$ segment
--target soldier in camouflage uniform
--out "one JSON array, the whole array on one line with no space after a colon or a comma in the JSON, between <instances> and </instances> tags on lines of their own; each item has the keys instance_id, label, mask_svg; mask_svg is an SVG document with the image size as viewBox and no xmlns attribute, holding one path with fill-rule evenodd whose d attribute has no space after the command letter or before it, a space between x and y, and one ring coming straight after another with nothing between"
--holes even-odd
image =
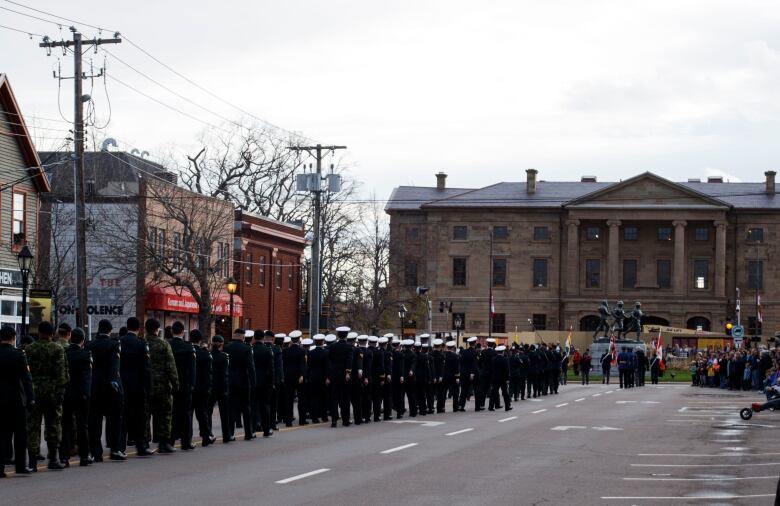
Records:
<instances>
[{"instance_id":1,"label":"soldier in camouflage uniform","mask_svg":"<svg viewBox=\"0 0 780 506\"><path fill-rule=\"evenodd\" d=\"M158 453L173 453L174 449L170 443L172 423L172 412L173 406L172 393L179 391L179 381L174 357L170 344L159 336L160 324L156 319L149 319L145 322L146 338L149 347L152 379L151 394L149 400L150 413L153 423L153 440L159 442Z\"/></svg>"},{"instance_id":2,"label":"soldier in camouflage uniform","mask_svg":"<svg viewBox=\"0 0 780 506\"><path fill-rule=\"evenodd\" d=\"M38 325L39 339L25 348L33 381L33 388L36 400L35 406L28 421L28 450L31 466L35 470L36 457L39 453L42 418L45 423L45 437L48 448L49 469L60 470L65 467L56 456L61 440L61 425L63 398L65 389L69 382L69 377L66 358L62 346L51 341L55 330L49 321L43 321Z\"/></svg>"}]
</instances>

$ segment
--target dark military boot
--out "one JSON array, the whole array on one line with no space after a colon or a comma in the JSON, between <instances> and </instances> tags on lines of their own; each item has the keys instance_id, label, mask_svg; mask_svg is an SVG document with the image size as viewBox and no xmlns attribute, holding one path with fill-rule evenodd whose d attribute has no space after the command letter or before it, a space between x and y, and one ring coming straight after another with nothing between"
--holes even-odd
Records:
<instances>
[{"instance_id":1,"label":"dark military boot","mask_svg":"<svg viewBox=\"0 0 780 506\"><path fill-rule=\"evenodd\" d=\"M28 452L28 460L30 468L33 472L37 472L37 461L35 452Z\"/></svg>"},{"instance_id":2,"label":"dark military boot","mask_svg":"<svg viewBox=\"0 0 780 506\"><path fill-rule=\"evenodd\" d=\"M60 461L57 456L57 449L50 447L48 453L49 465L48 463L47 469L52 470L61 470L65 469L66 465L61 462Z\"/></svg>"}]
</instances>

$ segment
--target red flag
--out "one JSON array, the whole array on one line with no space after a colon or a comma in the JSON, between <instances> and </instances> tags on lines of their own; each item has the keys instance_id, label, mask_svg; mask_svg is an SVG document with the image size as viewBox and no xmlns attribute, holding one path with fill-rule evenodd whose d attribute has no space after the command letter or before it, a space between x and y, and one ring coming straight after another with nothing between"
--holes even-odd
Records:
<instances>
[{"instance_id":1,"label":"red flag","mask_svg":"<svg viewBox=\"0 0 780 506\"><path fill-rule=\"evenodd\" d=\"M611 365L616 367L617 363L617 354L616 339L614 333L610 335L610 343Z\"/></svg>"}]
</instances>

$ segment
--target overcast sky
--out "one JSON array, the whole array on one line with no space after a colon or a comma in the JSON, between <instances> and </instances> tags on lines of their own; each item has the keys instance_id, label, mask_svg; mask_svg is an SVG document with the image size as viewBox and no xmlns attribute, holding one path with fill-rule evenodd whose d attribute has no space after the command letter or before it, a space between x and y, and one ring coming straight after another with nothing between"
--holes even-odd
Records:
<instances>
[{"instance_id":1,"label":"overcast sky","mask_svg":"<svg viewBox=\"0 0 780 506\"><path fill-rule=\"evenodd\" d=\"M721 174L732 180L761 181L765 170L780 168L780 4L772 1L482 1L253 1L186 2L181 0L120 2L19 1L28 5L122 32L161 60L254 115L324 143L345 144L363 193L386 199L395 185L434 185L434 172L447 171L450 186L471 187L524 179L526 167L537 167L543 180L572 180L589 173L603 180L617 180L647 170L675 180ZM108 90L113 108L108 135L159 156L170 150L185 153L205 126L108 81ZM58 61L23 35L0 29L0 71L8 74L24 113L58 119L57 81L50 76ZM126 43L108 49L141 71L224 116L239 118L241 114L181 80ZM110 74L161 100L217 125L220 121L161 89L108 57ZM58 27L0 10L0 24L61 38ZM72 118L72 81L63 81L62 102L64 116ZM107 119L107 105L102 86L93 92L99 118ZM63 72L72 73L71 58L63 58ZM40 125L61 128L67 125L40 121ZM96 67L102 64L103 54L93 55ZM81 25L85 37L97 32ZM0 7L23 9L1 0Z\"/></svg>"}]
</instances>

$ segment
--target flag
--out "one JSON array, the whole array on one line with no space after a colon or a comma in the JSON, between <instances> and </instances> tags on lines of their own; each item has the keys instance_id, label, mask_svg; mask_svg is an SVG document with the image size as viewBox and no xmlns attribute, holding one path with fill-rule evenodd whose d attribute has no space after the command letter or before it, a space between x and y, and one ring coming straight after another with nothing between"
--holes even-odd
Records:
<instances>
[{"instance_id":1,"label":"flag","mask_svg":"<svg viewBox=\"0 0 780 506\"><path fill-rule=\"evenodd\" d=\"M657 358L659 361L659 369L664 372L665 369L665 364L663 359L664 353L661 330L659 330L658 336L655 343Z\"/></svg>"},{"instance_id":2,"label":"flag","mask_svg":"<svg viewBox=\"0 0 780 506\"><path fill-rule=\"evenodd\" d=\"M763 323L763 313L761 305L761 297L759 292L756 299L757 303L757 320L759 323Z\"/></svg>"},{"instance_id":3,"label":"flag","mask_svg":"<svg viewBox=\"0 0 780 506\"><path fill-rule=\"evenodd\" d=\"M496 313L495 310L494 299L492 294L491 292L490 299L490 313L491 317L494 317Z\"/></svg>"},{"instance_id":4,"label":"flag","mask_svg":"<svg viewBox=\"0 0 780 506\"><path fill-rule=\"evenodd\" d=\"M570 351L572 344L572 329L571 326L565 343L565 349L567 356L570 352Z\"/></svg>"},{"instance_id":5,"label":"flag","mask_svg":"<svg viewBox=\"0 0 780 506\"><path fill-rule=\"evenodd\" d=\"M611 365L616 367L617 363L617 356L616 339L614 333L610 335L610 343Z\"/></svg>"}]
</instances>

